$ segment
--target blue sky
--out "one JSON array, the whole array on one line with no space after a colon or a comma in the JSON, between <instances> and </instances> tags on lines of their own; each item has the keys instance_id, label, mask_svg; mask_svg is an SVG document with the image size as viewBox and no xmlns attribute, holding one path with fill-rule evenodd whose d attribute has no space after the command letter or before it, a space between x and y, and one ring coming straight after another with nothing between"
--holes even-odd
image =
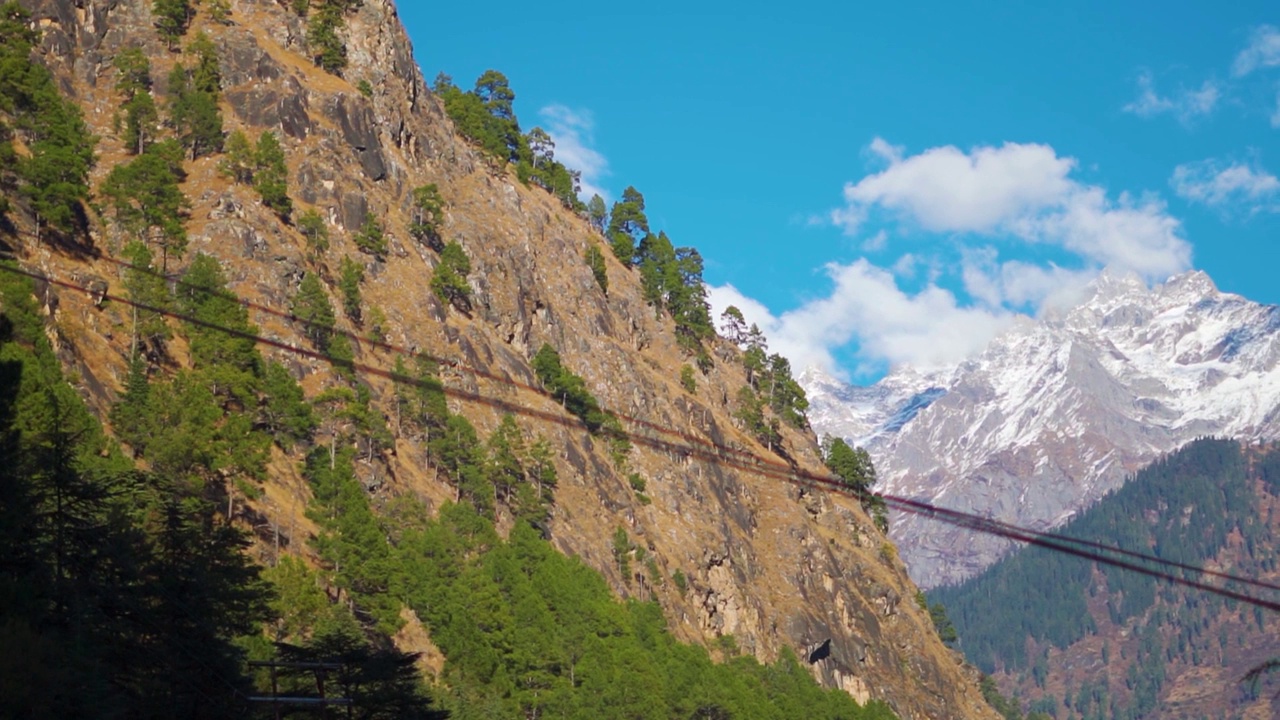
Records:
<instances>
[{"instance_id":1,"label":"blue sky","mask_svg":"<svg viewBox=\"0 0 1280 720\"><path fill-rule=\"evenodd\" d=\"M487 68L499 69L510 78L522 127L544 126L557 139L557 156L613 200L630 184L645 194L651 225L703 253L714 306L734 301L755 317L797 365L817 364L858 381L872 381L893 364L945 364L976 350L1015 315L1069 302L1104 265L1157 282L1182 269L1202 268L1225 290L1273 304L1280 298L1280 14L1273 2L1176 2L976 3L955 2L751 4L662 3L598 5L490 2L479 12L461 4L401 3L400 10L427 78L443 70L465 89Z\"/></svg>"}]
</instances>

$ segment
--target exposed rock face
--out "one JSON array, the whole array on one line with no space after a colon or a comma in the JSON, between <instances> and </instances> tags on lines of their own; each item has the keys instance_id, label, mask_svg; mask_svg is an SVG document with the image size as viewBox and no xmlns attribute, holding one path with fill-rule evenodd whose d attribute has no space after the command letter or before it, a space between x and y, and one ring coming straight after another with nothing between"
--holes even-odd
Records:
<instances>
[{"instance_id":1,"label":"exposed rock face","mask_svg":"<svg viewBox=\"0 0 1280 720\"><path fill-rule=\"evenodd\" d=\"M886 491L1039 529L1053 528L1122 483L1126 475L1196 437L1275 438L1280 432L1280 309L1219 292L1204 272L1189 272L1150 290L1137 277L1100 276L1086 301L1070 311L1022 323L994 340L980 356L954 368L928 373L899 370L871 388L852 388L810 371L801 378L812 395L814 428L864 444L875 458ZM912 516L894 517L891 528L915 580L926 587L958 581L987 566L1008 549L1004 542Z\"/></svg>"},{"instance_id":2,"label":"exposed rock face","mask_svg":"<svg viewBox=\"0 0 1280 720\"><path fill-rule=\"evenodd\" d=\"M214 25L200 11L193 29L208 33L221 53L225 129L278 133L288 157L290 193L300 210L314 208L326 219L331 237L327 256L313 261L295 227L281 223L252 190L217 175L217 157L188 163L190 256L202 251L222 260L234 291L258 303L286 310L307 267L332 280L344 255L365 265L364 299L386 312L390 342L445 358L445 384L567 419L562 424L521 417L520 422L555 445L560 480L549 534L556 546L603 571L619 593L653 598L663 605L678 637L701 643L731 632L741 648L765 660L830 639L829 653L812 664L815 676L862 699L881 698L906 718L994 718L957 656L939 644L926 614L909 600L915 592L895 554L855 502L802 493L787 483L711 463L693 454L657 451L639 443L627 462L646 478L651 504L641 503L604 448L549 399L473 372L533 384L530 355L550 342L606 407L709 441L766 452L734 426L727 400L746 380L726 343L712 349L721 359L690 396L675 381L684 362L669 319L655 319L634 276L607 253L610 293L602 294L582 256L603 238L546 193L482 162L456 132L427 88L390 1L368 0L345 18L349 65L341 78L323 73L302 52L306 28L284 5L266 0L233 0L230 25ZM176 58L155 35L148 0L27 1L44 33L45 59L77 96L101 141L97 182L125 155L110 124L117 103L111 59L126 44L138 44L151 56L155 78L164 78ZM109 304L95 311L93 295L64 292L55 317L60 333L76 340L67 359L86 369L84 392L99 411L108 407L123 378L127 350L126 311ZM446 201L445 238L461 243L472 260L473 307L468 314L443 306L427 286L438 256L408 235L412 188L437 182ZM455 492L428 464L421 438L406 436L366 471L378 496L411 492L436 506ZM253 510L300 533L292 547L303 552L308 488L282 461ZM114 284L120 268L42 247L26 247L24 261L51 272L76 272ZM611 554L611 536L619 525L655 559L660 583L643 570L623 579ZM350 237L372 213L383 224L391 251L384 262L359 253ZM315 393L331 380L324 364L272 350ZM280 318L256 312L253 320L273 341L302 345L301 332ZM818 467L814 438L787 430L785 442L802 469ZM497 425L500 412L489 405L454 403L485 435ZM369 377L378 403L390 418L394 388L380 378ZM103 253L118 249L119 232L95 217ZM393 356L362 346L356 361L389 369ZM684 593L670 579L678 569L689 579ZM371 84L371 97L355 89L361 79ZM398 639L409 644L422 632L406 632Z\"/></svg>"}]
</instances>

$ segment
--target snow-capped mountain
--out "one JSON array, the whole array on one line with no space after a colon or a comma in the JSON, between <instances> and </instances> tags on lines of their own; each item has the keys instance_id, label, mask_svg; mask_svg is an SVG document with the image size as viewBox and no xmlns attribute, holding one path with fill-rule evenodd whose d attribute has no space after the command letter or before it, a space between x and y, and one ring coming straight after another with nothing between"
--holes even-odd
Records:
<instances>
[{"instance_id":1,"label":"snow-capped mountain","mask_svg":"<svg viewBox=\"0 0 1280 720\"><path fill-rule=\"evenodd\" d=\"M1102 274L1092 285L1085 301L1071 310L1020 322L992 341L980 355L953 368L925 372L897 369L873 386L855 388L811 369L800 376L811 401L810 419L817 433L839 435L868 448L878 466L881 490L1040 529L1052 528L1123 482L1126 474L1194 438L1211 434L1243 439L1280 438L1280 307L1263 305L1218 290L1207 275L1196 270L1149 289L1139 278ZM917 583L927 587L963 579L991 563L1007 548L1004 542L912 516L896 516L891 531Z\"/></svg>"}]
</instances>

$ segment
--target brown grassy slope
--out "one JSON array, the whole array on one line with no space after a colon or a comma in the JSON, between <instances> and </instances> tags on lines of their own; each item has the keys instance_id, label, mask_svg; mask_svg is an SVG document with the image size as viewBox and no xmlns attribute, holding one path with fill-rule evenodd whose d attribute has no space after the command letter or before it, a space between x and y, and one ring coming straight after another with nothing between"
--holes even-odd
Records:
<instances>
[{"instance_id":1,"label":"brown grassy slope","mask_svg":"<svg viewBox=\"0 0 1280 720\"><path fill-rule=\"evenodd\" d=\"M226 130L275 131L282 137L290 165L290 191L299 210L313 206L327 218L332 238L326 257L309 261L302 237L261 205L253 191L216 175L217 158L189 163L190 249L222 260L236 292L255 302L286 309L305 270L332 279L343 255L366 265L365 301L387 313L391 342L454 360L444 375L447 385L565 416L551 399L477 376L466 368L532 383L529 357L544 342L552 343L607 408L768 456L767 452L734 426L729 399L745 381L733 348L720 341L714 349L716 364L691 397L677 383L680 365L690 361L675 344L672 326L644 303L635 275L609 257L610 293L603 295L582 258L588 244L603 242L584 220L566 212L548 195L485 163L456 135L412 60L411 49L390 2L369 0L347 19L350 66L341 78L320 72L301 54L303 24L276 2L238 0L228 27L197 20L221 50ZM816 676L861 698L883 698L907 718L990 718L969 675L935 637L927 617L912 601L915 591L891 548L855 502L807 494L779 481L637 446L627 462L646 479L652 504L641 503L600 442L570 425L520 418L527 433L545 435L556 449L560 480L551 532L554 544L602 571L619 594L653 598L663 605L678 637L701 643L731 633L739 646L765 660L832 638L832 657L811 666ZM145 0L79 9L69 0L28 2L41 22L47 59L78 98L102 141L95 183L124 155L110 125L116 98L111 58L125 43L141 43L151 56L159 95L174 56L156 39ZM127 313L117 306L94 309L86 296L62 290L53 316L63 358L83 379L83 391L101 413L121 387L129 335ZM427 287L436 256L406 233L411 188L438 182L448 205L445 236L462 244L472 258L473 311L467 315L441 305ZM430 466L420 438L403 434L391 452L361 466L366 479L383 479L374 502L411 492L434 507L453 497L453 487ZM277 453L264 498L242 512L268 528L280 527L291 550L305 553L307 488L296 472L296 459ZM118 267L28 242L21 250L25 264L66 277L102 277L118 287ZM657 560L658 583L636 562L637 577L621 578L612 559L610 536L620 525ZM392 248L384 263L358 252L350 237L371 211L384 223ZM310 394L334 381L323 363L270 350L296 371ZM813 436L787 430L784 446L802 469L819 468ZM269 338L302 345L299 327L261 312L252 318ZM497 425L499 413L488 405L453 403L485 434ZM107 220L94 219L92 242L109 255L125 240ZM357 360L388 369L395 360L384 351L363 347ZM370 377L385 415L394 417L390 383ZM681 594L669 578L680 569L690 586ZM353 86L361 79L373 85L373 98L364 98ZM426 643L420 632L401 636L414 646Z\"/></svg>"}]
</instances>

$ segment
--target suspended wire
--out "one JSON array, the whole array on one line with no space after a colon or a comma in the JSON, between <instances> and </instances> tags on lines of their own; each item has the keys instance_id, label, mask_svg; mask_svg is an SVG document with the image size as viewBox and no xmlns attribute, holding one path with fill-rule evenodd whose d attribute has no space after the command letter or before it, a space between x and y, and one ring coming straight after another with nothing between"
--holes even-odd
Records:
<instances>
[{"instance_id":1,"label":"suspended wire","mask_svg":"<svg viewBox=\"0 0 1280 720\"><path fill-rule=\"evenodd\" d=\"M1181 563L1096 542L1025 528L966 512L939 507L923 501L850 489L837 477L806 470L661 425L617 413L618 417L646 429L685 439L686 444L634 432L607 430L603 432L671 454L696 457L713 464L805 487L817 488L862 501L877 496L889 507L970 530L1044 548L1123 569L1275 611L1280 611L1280 603L1194 580L1105 554L1114 553L1152 564L1179 569L1264 589L1280 591L1280 585ZM386 378L399 385L426 386L423 380L351 360L335 358L324 353L209 322L174 311L92 289L51 276L1 264L0 270L157 314L365 374ZM477 404L581 431L582 423L575 417L461 389L439 386L432 388L465 402ZM188 284L189 288L219 296L291 321L308 324L292 314L261 306L214 289ZM332 330L353 336L357 341L464 369L460 363L362 338L345 331ZM476 375L553 399L549 393L535 386L471 368L465 368ZM98 255L117 264L145 272L156 271Z\"/></svg>"}]
</instances>

